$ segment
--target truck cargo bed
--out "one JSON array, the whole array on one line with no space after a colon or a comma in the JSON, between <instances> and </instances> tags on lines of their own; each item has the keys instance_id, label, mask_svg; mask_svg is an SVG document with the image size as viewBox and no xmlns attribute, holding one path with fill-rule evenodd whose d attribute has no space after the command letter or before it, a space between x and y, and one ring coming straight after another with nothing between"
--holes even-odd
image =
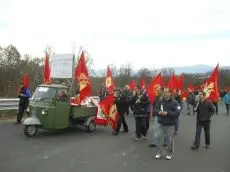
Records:
<instances>
[{"instance_id":1,"label":"truck cargo bed","mask_svg":"<svg viewBox=\"0 0 230 172\"><path fill-rule=\"evenodd\" d=\"M71 106L71 115L73 119L82 118L86 118L90 117L95 116L97 115L97 111L98 107L96 106L91 107L81 106Z\"/></svg>"}]
</instances>

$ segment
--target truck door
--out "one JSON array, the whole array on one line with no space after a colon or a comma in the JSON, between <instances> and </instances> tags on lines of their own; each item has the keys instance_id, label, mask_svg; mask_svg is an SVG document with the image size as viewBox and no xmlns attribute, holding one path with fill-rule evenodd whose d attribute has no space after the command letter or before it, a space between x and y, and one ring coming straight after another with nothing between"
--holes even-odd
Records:
<instances>
[{"instance_id":1,"label":"truck door","mask_svg":"<svg viewBox=\"0 0 230 172\"><path fill-rule=\"evenodd\" d=\"M66 98L60 97L61 95L62 97L63 91L67 96L67 90L65 89L58 89L57 91L57 95L59 96L57 99L56 104L56 111L54 119L55 118L54 122L55 120L55 128L58 129L67 128L69 125L69 119L70 107L69 103L68 98Z\"/></svg>"}]
</instances>

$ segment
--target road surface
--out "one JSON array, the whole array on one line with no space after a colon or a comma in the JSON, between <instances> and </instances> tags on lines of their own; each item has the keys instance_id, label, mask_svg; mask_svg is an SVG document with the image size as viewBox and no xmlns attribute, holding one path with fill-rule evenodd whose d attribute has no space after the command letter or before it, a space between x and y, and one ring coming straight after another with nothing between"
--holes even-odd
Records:
<instances>
[{"instance_id":1,"label":"road surface","mask_svg":"<svg viewBox=\"0 0 230 172\"><path fill-rule=\"evenodd\" d=\"M226 116L224 106L220 104L220 112L218 116L213 116L211 127L211 137L212 145L210 149L206 150L202 144L199 151L192 151L190 147L193 141L195 132L195 116L187 116L185 112L181 114L180 126L180 130L175 142L175 153L173 159L169 161L165 160L154 160L155 148L148 148L149 141L145 141L138 143L134 141L134 120L130 114L127 119L130 129L130 133L117 136L112 136L110 127L98 127L96 131L90 134L85 132L82 127L69 131L66 130L55 132L40 130L37 137L33 138L26 138L23 133L23 125L14 125L10 123L0 125L0 172L137 172L148 172L152 171L161 172L230 172L230 117ZM201 143L204 143L203 133ZM152 130L149 134L149 138L151 138Z\"/></svg>"}]
</instances>

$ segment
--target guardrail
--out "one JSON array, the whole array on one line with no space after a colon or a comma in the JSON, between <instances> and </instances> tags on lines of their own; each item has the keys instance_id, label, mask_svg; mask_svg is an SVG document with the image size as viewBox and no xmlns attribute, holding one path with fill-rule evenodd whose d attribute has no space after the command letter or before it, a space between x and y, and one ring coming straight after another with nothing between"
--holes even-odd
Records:
<instances>
[{"instance_id":1,"label":"guardrail","mask_svg":"<svg viewBox=\"0 0 230 172\"><path fill-rule=\"evenodd\" d=\"M0 110L11 110L18 109L19 99L17 98L13 98L11 99L0 99Z\"/></svg>"},{"instance_id":2,"label":"guardrail","mask_svg":"<svg viewBox=\"0 0 230 172\"><path fill-rule=\"evenodd\" d=\"M13 110L18 109L19 99L17 98L14 98L10 99L0 99L0 111L3 110ZM92 96L91 98L100 100L99 99L99 97L97 96Z\"/></svg>"}]
</instances>

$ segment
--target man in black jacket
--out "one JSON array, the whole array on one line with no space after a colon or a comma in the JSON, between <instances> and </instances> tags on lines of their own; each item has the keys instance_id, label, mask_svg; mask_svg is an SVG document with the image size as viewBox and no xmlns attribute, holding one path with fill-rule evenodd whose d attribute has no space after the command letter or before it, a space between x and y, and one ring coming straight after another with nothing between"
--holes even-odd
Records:
<instances>
[{"instance_id":1,"label":"man in black jacket","mask_svg":"<svg viewBox=\"0 0 230 172\"><path fill-rule=\"evenodd\" d=\"M134 99L133 97L134 105L134 109L133 113L135 118L136 128L136 141L138 141L142 139L141 136L143 136L143 139L146 139L147 128L146 123L147 112L147 108L146 107L148 103L149 105L149 99L147 95L146 90L142 90L138 87L135 87L134 94L133 93Z\"/></svg>"},{"instance_id":2,"label":"man in black jacket","mask_svg":"<svg viewBox=\"0 0 230 172\"><path fill-rule=\"evenodd\" d=\"M124 90L125 95L131 98L132 94L132 92L129 86L130 85L125 85ZM129 101L127 101L126 110L125 112L128 117L129 114L129 107L131 106L131 102Z\"/></svg>"},{"instance_id":3,"label":"man in black jacket","mask_svg":"<svg viewBox=\"0 0 230 172\"><path fill-rule=\"evenodd\" d=\"M112 133L115 135L118 135L121 127L121 124L123 124L124 131L121 132L123 133L128 133L129 129L128 131L128 126L125 119L125 115L124 115L127 110L128 103L131 102L132 98L132 94L131 94L124 90L120 90L120 89L115 91L116 95L115 96L115 104L116 104L119 115L119 117L116 130Z\"/></svg>"},{"instance_id":4,"label":"man in black jacket","mask_svg":"<svg viewBox=\"0 0 230 172\"><path fill-rule=\"evenodd\" d=\"M158 118L158 121L160 125L157 131L156 132L157 152L155 156L156 159L160 159L163 154L166 153L165 159L169 160L173 157L172 156L174 145L174 127L176 118L179 116L180 110L181 108L178 102L174 99L172 97L171 91L167 88L165 88L164 91L163 95L163 99L158 102L157 103L154 110L154 114L156 114ZM168 144L164 151L164 137L168 138Z\"/></svg>"},{"instance_id":5,"label":"man in black jacket","mask_svg":"<svg viewBox=\"0 0 230 172\"><path fill-rule=\"evenodd\" d=\"M199 93L199 97L200 99L194 109L197 113L196 131L196 134L194 143L192 147L192 149L198 149L200 145L200 137L202 128L204 128L205 136L205 142L206 148L208 148L210 144L210 122L211 116L215 113L215 109L212 103L205 98L206 95L205 92L201 91Z\"/></svg>"}]
</instances>

